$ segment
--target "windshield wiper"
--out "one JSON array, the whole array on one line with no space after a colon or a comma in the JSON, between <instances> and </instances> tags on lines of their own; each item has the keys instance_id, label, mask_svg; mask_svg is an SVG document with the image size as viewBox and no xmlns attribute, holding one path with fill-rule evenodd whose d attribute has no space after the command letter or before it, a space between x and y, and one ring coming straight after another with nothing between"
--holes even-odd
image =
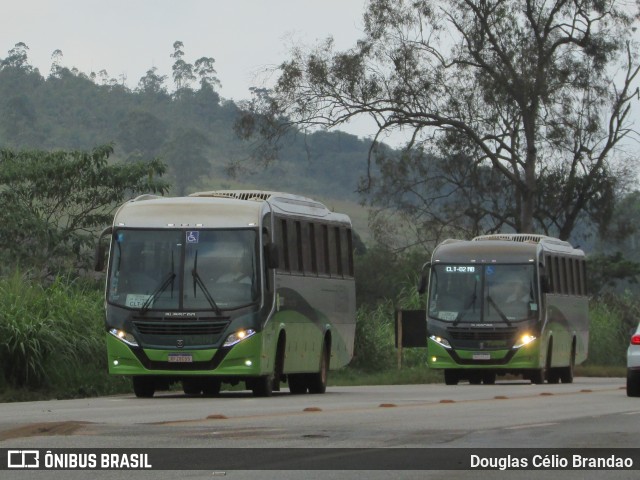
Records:
<instances>
[{"instance_id":1,"label":"windshield wiper","mask_svg":"<svg viewBox=\"0 0 640 480\"><path fill-rule=\"evenodd\" d=\"M474 290L470 299L466 306L465 305L463 311L456 319L452 325L455 326L463 319L473 305L473 311L475 314L475 306L477 298L477 279L474 283Z\"/></svg>"},{"instance_id":2,"label":"windshield wiper","mask_svg":"<svg viewBox=\"0 0 640 480\"><path fill-rule=\"evenodd\" d=\"M143 304L140 309L140 313L142 314L146 313L151 306L155 299L166 290L170 284L173 292L173 283L176 275L172 270L168 275L150 296L146 300Z\"/></svg>"},{"instance_id":3,"label":"windshield wiper","mask_svg":"<svg viewBox=\"0 0 640 480\"><path fill-rule=\"evenodd\" d=\"M456 326L458 323L462 321L462 320L470 310L473 305L473 311L475 314L475 306L477 298L477 296L475 292L475 290L470 299L469 303L465 306L463 312L459 314L455 321L453 322L452 326Z\"/></svg>"},{"instance_id":4,"label":"windshield wiper","mask_svg":"<svg viewBox=\"0 0 640 480\"><path fill-rule=\"evenodd\" d=\"M499 315L503 322L510 326L512 325L508 318L506 316L498 306L495 302L490 295L487 295L487 299L490 304L494 307L496 311Z\"/></svg>"},{"instance_id":5,"label":"windshield wiper","mask_svg":"<svg viewBox=\"0 0 640 480\"><path fill-rule=\"evenodd\" d=\"M198 285L202 290L207 300L218 316L222 316L222 312L211 295L199 274L197 270L197 265L198 253L196 250L194 262L194 266L192 270L193 283L194 299L196 296L196 285Z\"/></svg>"}]
</instances>

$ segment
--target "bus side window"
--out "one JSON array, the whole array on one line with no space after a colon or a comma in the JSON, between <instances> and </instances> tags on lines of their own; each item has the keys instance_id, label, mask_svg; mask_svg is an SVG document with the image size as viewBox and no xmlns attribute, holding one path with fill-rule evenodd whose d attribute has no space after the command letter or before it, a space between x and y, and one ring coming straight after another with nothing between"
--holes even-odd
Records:
<instances>
[{"instance_id":1,"label":"bus side window","mask_svg":"<svg viewBox=\"0 0 640 480\"><path fill-rule=\"evenodd\" d=\"M347 273L350 277L354 277L354 261L353 254L354 256L353 244L352 229L346 229L347 241L347 263L348 261L347 269Z\"/></svg>"},{"instance_id":2,"label":"bus side window","mask_svg":"<svg viewBox=\"0 0 640 480\"><path fill-rule=\"evenodd\" d=\"M334 227L334 235L336 248L335 255L337 270L337 276L342 277L344 269L343 268L343 261L342 252L344 248L341 241L340 227Z\"/></svg>"},{"instance_id":3,"label":"bus side window","mask_svg":"<svg viewBox=\"0 0 640 480\"><path fill-rule=\"evenodd\" d=\"M316 247L315 224L305 222L303 225L304 237L308 240L304 242L303 241L306 271L314 276L318 276L318 265Z\"/></svg>"},{"instance_id":4,"label":"bus side window","mask_svg":"<svg viewBox=\"0 0 640 480\"><path fill-rule=\"evenodd\" d=\"M295 273L300 272L302 267L299 263L299 253L298 234L297 223L292 220L287 220L287 245L289 257L289 264L291 273Z\"/></svg>"},{"instance_id":5,"label":"bus side window","mask_svg":"<svg viewBox=\"0 0 640 480\"><path fill-rule=\"evenodd\" d=\"M286 219L278 218L276 224L276 242L278 246L280 261L279 271L290 272L289 254L288 241L288 232L287 223Z\"/></svg>"},{"instance_id":6,"label":"bus side window","mask_svg":"<svg viewBox=\"0 0 640 480\"><path fill-rule=\"evenodd\" d=\"M329 272L327 267L327 263L328 259L326 254L327 246L325 238L325 233L326 225L318 224L314 225L316 244L316 253L317 259L316 261L319 275L328 275Z\"/></svg>"}]
</instances>

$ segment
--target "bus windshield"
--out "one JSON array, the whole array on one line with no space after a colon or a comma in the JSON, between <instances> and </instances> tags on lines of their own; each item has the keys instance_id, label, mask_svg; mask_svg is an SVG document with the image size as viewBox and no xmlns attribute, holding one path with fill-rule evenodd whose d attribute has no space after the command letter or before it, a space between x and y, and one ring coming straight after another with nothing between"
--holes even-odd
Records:
<instances>
[{"instance_id":1,"label":"bus windshield","mask_svg":"<svg viewBox=\"0 0 640 480\"><path fill-rule=\"evenodd\" d=\"M431 273L428 311L431 318L456 323L476 323L489 324L504 323L508 325L514 322L536 318L538 314L538 291L534 265L530 264L515 265L511 264L471 265L446 265L438 264L432 268Z\"/></svg>"},{"instance_id":2,"label":"bus windshield","mask_svg":"<svg viewBox=\"0 0 640 480\"><path fill-rule=\"evenodd\" d=\"M257 235L255 230L203 230L195 231L173 230L136 230L120 229L114 236L108 288L108 301L112 304L139 310L143 313L148 310L225 310L238 308L258 301L258 276Z\"/></svg>"}]
</instances>

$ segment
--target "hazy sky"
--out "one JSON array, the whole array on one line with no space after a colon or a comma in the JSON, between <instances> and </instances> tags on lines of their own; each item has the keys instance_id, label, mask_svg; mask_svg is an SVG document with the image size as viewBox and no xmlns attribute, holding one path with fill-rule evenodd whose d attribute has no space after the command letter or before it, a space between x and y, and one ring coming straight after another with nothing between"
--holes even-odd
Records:
<instances>
[{"instance_id":1,"label":"hazy sky","mask_svg":"<svg viewBox=\"0 0 640 480\"><path fill-rule=\"evenodd\" d=\"M249 97L248 87L256 84L255 75L267 67L282 63L293 43L313 44L332 35L339 49L351 47L361 35L365 0L51 0L3 1L2 10L3 21L0 30L0 59L17 43L24 42L29 48L29 61L45 76L49 74L53 50L63 51L63 66L87 73L106 70L112 79L126 75L128 87L134 88L148 69L155 66L159 74L171 76L173 44L177 39L184 43L185 61L193 63L202 56L213 57L222 87L219 93L226 99L241 100Z\"/></svg>"}]
</instances>

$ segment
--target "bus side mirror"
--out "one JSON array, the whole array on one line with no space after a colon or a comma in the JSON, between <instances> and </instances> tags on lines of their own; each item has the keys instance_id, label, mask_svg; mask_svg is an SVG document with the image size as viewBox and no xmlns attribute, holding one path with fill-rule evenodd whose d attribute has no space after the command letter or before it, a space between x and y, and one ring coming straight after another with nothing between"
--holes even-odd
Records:
<instances>
[{"instance_id":1,"label":"bus side mirror","mask_svg":"<svg viewBox=\"0 0 640 480\"><path fill-rule=\"evenodd\" d=\"M112 227L106 227L100 235L97 240L94 255L94 270L98 272L103 271L105 266L106 260L106 246L103 242L104 237L112 233Z\"/></svg>"},{"instance_id":2,"label":"bus side mirror","mask_svg":"<svg viewBox=\"0 0 640 480\"><path fill-rule=\"evenodd\" d=\"M429 270L431 265L429 261L423 265L420 276L420 279L417 288L417 290L419 294L423 294L426 292L427 284L427 274Z\"/></svg>"},{"instance_id":3,"label":"bus side mirror","mask_svg":"<svg viewBox=\"0 0 640 480\"><path fill-rule=\"evenodd\" d=\"M279 267L279 254L278 250L277 245L273 243L268 243L270 244L265 245L265 260L267 267L271 269L275 269Z\"/></svg>"}]
</instances>

